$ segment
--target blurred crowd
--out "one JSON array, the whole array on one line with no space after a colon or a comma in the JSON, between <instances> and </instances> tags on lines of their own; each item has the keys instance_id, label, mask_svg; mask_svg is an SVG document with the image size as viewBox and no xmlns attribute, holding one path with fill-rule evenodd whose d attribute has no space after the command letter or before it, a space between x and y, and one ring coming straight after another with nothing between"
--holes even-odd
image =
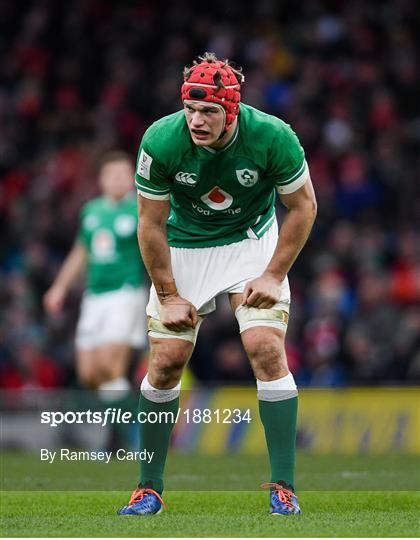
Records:
<instances>
[{"instance_id":1,"label":"blurred crowd","mask_svg":"<svg viewBox=\"0 0 420 540\"><path fill-rule=\"evenodd\" d=\"M383 1L261 0L245 4L239 0L216 0L203 6L188 0L168 2L146 0L111 2L100 0L39 0L22 3L0 0L0 309L0 386L11 388L75 385L73 335L82 286L75 290L61 316L50 320L43 311L42 297L74 239L80 206L97 192L94 162L105 149L122 148L135 155L143 132L152 121L181 108L179 91L183 66L207 49L244 67L243 101L290 122L305 149L319 203L318 218L309 242L291 271L292 306L287 348L290 367L300 385L327 386L413 383L420 380L420 209L419 174L420 157L419 16L415 0L389 0ZM252 375L240 344L236 322L224 298L219 299L219 309L204 322L190 367L199 381L252 381ZM280 221L285 209L278 207Z\"/></svg>"}]
</instances>

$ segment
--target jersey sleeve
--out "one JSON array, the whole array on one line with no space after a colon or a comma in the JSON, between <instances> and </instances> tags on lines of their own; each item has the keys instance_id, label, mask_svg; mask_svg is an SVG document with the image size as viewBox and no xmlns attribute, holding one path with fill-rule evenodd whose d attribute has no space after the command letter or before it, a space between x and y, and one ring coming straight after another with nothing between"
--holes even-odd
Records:
<instances>
[{"instance_id":1,"label":"jersey sleeve","mask_svg":"<svg viewBox=\"0 0 420 540\"><path fill-rule=\"evenodd\" d=\"M86 212L86 205L84 205L81 210L79 216L79 218L78 229L76 237L76 243L82 244L85 247L89 246L88 245L88 241L86 233L86 230L84 226L84 222L86 217L87 210Z\"/></svg>"},{"instance_id":2,"label":"jersey sleeve","mask_svg":"<svg viewBox=\"0 0 420 540\"><path fill-rule=\"evenodd\" d=\"M283 124L277 136L274 137L270 150L269 159L269 171L268 175L273 182L279 194L289 194L294 192L304 185L309 177L309 172L305 157L304 151L296 135L289 125Z\"/></svg>"},{"instance_id":3,"label":"jersey sleeve","mask_svg":"<svg viewBox=\"0 0 420 540\"><path fill-rule=\"evenodd\" d=\"M135 183L138 192L145 198L157 200L168 200L170 196L171 185L165 165L159 157L157 151L154 147L153 142L146 131L140 146L137 160L135 178Z\"/></svg>"}]
</instances>

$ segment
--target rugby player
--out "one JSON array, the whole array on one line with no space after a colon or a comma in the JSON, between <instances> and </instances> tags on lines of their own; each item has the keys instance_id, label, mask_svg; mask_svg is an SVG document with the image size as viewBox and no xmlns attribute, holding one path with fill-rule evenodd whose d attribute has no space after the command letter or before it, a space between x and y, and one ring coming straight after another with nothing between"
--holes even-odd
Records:
<instances>
[{"instance_id":1,"label":"rugby player","mask_svg":"<svg viewBox=\"0 0 420 540\"><path fill-rule=\"evenodd\" d=\"M221 61L212 53L206 53L185 70L181 93L183 109L152 124L143 136L139 151L136 172L139 206L139 241L144 262L153 284L147 309L151 353L148 373L141 384L140 411L178 411L181 374L191 355L204 316L216 309L215 297L226 292L237 320L242 341L255 375L261 420L264 427L271 468L271 481L263 486L270 488L270 514L287 515L300 513L294 481L296 425L298 393L294 379L288 368L285 350L285 338L289 316L290 294L287 274L307 240L316 216L316 200L303 150L292 128L280 119L240 102L243 74L226 60ZM140 448L155 452L151 464L142 464L139 484L128 503L119 510L120 514L157 514L162 510L163 472L173 423L140 425ZM288 211L279 231L275 213L276 193Z\"/></svg>"}]
</instances>

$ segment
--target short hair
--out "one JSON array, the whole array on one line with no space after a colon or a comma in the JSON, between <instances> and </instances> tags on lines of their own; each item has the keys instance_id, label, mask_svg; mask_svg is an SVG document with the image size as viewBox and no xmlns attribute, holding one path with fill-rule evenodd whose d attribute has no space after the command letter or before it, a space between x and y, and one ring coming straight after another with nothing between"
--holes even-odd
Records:
<instances>
[{"instance_id":1,"label":"short hair","mask_svg":"<svg viewBox=\"0 0 420 540\"><path fill-rule=\"evenodd\" d=\"M222 60L217 58L216 54L213 52L205 52L204 54L198 57L198 61L194 59L192 66L188 67L184 67L183 74L185 80L189 78L192 67L197 65L202 62L215 63L221 62L225 65L229 66L235 75L240 85L244 82L245 78L244 74L242 72L242 67L236 66L229 60L227 59ZM223 82L222 84L220 73L216 72L215 79L215 83L218 88L224 87Z\"/></svg>"},{"instance_id":2,"label":"short hair","mask_svg":"<svg viewBox=\"0 0 420 540\"><path fill-rule=\"evenodd\" d=\"M129 163L134 167L134 160L131 154L123 150L116 149L114 150L110 150L104 153L98 160L96 169L98 173L103 169L103 167L110 163L120 161L125 161Z\"/></svg>"}]
</instances>

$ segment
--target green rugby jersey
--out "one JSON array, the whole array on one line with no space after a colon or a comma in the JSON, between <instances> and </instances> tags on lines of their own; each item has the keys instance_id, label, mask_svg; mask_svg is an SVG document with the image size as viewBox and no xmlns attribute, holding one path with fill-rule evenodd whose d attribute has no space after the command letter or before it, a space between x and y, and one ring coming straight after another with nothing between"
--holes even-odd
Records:
<instances>
[{"instance_id":1,"label":"green rugby jersey","mask_svg":"<svg viewBox=\"0 0 420 540\"><path fill-rule=\"evenodd\" d=\"M77 240L86 248L88 256L87 277L87 291L96 294L117 290L127 285L137 288L144 284L145 271L138 246L137 235L137 204L136 197L131 194L119 202L114 202L103 196L96 198L85 204L81 211L80 224Z\"/></svg>"},{"instance_id":2,"label":"green rugby jersey","mask_svg":"<svg viewBox=\"0 0 420 540\"><path fill-rule=\"evenodd\" d=\"M240 241L246 238L259 238L269 229L275 219L275 193L292 193L304 184L309 175L302 147L290 126L279 119L241 103L237 129L232 139L223 149L217 150L195 145L191 138L183 110L162 118L150 126L143 137L138 154L135 179L138 191L146 198L161 200L170 198L171 209L167 225L168 244L174 247L206 247L224 245Z\"/></svg>"}]
</instances>

